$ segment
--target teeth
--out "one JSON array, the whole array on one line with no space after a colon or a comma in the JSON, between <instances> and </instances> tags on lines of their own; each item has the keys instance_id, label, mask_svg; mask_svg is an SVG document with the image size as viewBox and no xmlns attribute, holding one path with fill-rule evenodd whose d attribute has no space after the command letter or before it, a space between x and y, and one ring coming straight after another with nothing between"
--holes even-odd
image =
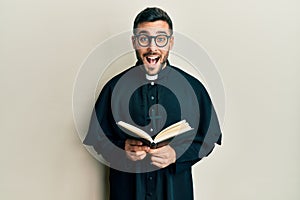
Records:
<instances>
[{"instance_id":1,"label":"teeth","mask_svg":"<svg viewBox=\"0 0 300 200\"><path fill-rule=\"evenodd\" d=\"M153 65L157 63L159 59L159 56L157 55L148 55L150 56L146 56L146 58L149 64Z\"/></svg>"},{"instance_id":2,"label":"teeth","mask_svg":"<svg viewBox=\"0 0 300 200\"><path fill-rule=\"evenodd\" d=\"M156 64L159 59L159 56L147 56L146 58L149 63L152 64Z\"/></svg>"},{"instance_id":3,"label":"teeth","mask_svg":"<svg viewBox=\"0 0 300 200\"><path fill-rule=\"evenodd\" d=\"M150 56L147 58L154 59L158 58L158 56Z\"/></svg>"}]
</instances>

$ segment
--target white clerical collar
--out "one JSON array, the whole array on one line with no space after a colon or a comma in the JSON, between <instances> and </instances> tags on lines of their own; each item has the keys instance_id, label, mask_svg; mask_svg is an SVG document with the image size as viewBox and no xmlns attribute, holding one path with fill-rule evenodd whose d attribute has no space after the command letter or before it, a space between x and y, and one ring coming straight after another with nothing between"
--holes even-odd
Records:
<instances>
[{"instance_id":1,"label":"white clerical collar","mask_svg":"<svg viewBox=\"0 0 300 200\"><path fill-rule=\"evenodd\" d=\"M150 75L146 74L146 79L150 81L154 81L155 80L158 78L158 74L152 75Z\"/></svg>"}]
</instances>

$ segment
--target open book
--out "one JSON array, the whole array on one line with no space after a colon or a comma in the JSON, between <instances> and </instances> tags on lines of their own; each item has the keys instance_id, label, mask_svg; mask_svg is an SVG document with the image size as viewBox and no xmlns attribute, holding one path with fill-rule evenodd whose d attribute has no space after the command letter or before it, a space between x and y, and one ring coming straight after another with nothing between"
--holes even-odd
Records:
<instances>
[{"instance_id":1,"label":"open book","mask_svg":"<svg viewBox=\"0 0 300 200\"><path fill-rule=\"evenodd\" d=\"M132 134L129 135L135 134L134 135L146 145L147 145L151 148L157 148L163 146L167 144L176 136L191 130L194 129L190 127L190 126L186 121L185 119L174 124L169 126L158 133L154 139L147 133L139 128L136 127L130 124L126 123L122 121L117 122L117 124L120 128L126 132L128 131Z\"/></svg>"}]
</instances>

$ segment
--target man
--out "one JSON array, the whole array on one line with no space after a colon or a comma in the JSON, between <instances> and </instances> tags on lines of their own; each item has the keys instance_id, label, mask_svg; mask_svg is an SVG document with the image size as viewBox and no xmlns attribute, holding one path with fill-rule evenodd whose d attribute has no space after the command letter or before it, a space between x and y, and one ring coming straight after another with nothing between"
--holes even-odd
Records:
<instances>
[{"instance_id":1,"label":"man","mask_svg":"<svg viewBox=\"0 0 300 200\"><path fill-rule=\"evenodd\" d=\"M134 22L132 41L133 46L136 52L137 60L136 65L114 77L104 86L95 105L94 112L92 116L88 133L84 141L85 145L90 145L110 163L110 200L139 200L143 199L168 200L186 200L193 199L193 188L191 166L207 155L213 150L215 143L221 144L221 133L217 117L208 94L202 84L195 78L176 67L170 65L168 58L169 52L174 44L173 25L169 15L159 8L146 8L137 15ZM119 128L116 122L123 121L131 123L147 132L153 137L161 130L185 118L194 129L174 138L171 142L161 147L152 149L140 140Z\"/></svg>"}]
</instances>

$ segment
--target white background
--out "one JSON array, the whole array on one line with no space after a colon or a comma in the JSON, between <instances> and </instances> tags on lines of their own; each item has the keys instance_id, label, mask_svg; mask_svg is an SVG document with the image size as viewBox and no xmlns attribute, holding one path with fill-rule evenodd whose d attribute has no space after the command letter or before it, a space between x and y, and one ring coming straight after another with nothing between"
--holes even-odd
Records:
<instances>
[{"instance_id":1,"label":"white background","mask_svg":"<svg viewBox=\"0 0 300 200\"><path fill-rule=\"evenodd\" d=\"M205 47L216 64L223 80L226 96L226 114L223 129L224 138L222 146L217 148L210 157L198 163L193 169L196 200L284 200L298 200L300 196L300 164L299 160L300 148L298 144L300 131L300 80L297 76L300 72L300 23L299 0L266 0L192 1L188 0L180 1L163 0L159 1L133 0L122 1L72 0L59 1L55 0L0 0L0 126L1 130L0 161L0 199L13 200L23 199L30 200L103 200L106 188L104 167L89 154L81 143L74 125L72 109L72 92L77 73L81 64L91 50L100 42L115 34L131 29L133 20L138 12L148 6L156 5L165 9L173 20L175 30L185 34Z\"/></svg>"}]
</instances>

